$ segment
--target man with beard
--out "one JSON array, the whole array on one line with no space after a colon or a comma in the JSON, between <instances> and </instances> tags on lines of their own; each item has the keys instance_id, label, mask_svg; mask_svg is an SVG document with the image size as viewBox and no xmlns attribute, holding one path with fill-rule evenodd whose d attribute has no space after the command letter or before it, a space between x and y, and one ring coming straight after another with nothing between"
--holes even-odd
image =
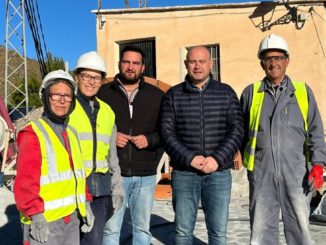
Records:
<instances>
[{"instance_id":1,"label":"man with beard","mask_svg":"<svg viewBox=\"0 0 326 245\"><path fill-rule=\"evenodd\" d=\"M142 50L134 46L127 46L121 51L119 65L119 74L116 75L112 83L106 84L101 87L97 96L102 100L110 105L116 115L117 135L116 142L119 161L124 182L125 197L121 209L111 217L104 227L104 231L103 244L119 244L120 232L126 207L128 205L132 217L133 235L133 244L139 244L143 245L150 244L151 240L150 225L150 217L153 204L156 179L156 170L158 163L160 148L160 139L157 126L158 125L160 105L163 96L163 92L152 85L145 82L142 74L145 68L144 61L145 56Z\"/></svg>"}]
</instances>

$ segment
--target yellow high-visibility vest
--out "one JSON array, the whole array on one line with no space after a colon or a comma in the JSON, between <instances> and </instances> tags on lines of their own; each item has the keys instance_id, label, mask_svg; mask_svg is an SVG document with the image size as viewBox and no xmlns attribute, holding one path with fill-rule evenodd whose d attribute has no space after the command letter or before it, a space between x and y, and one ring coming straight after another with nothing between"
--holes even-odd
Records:
<instances>
[{"instance_id":1,"label":"yellow high-visibility vest","mask_svg":"<svg viewBox=\"0 0 326 245\"><path fill-rule=\"evenodd\" d=\"M76 106L73 112L69 117L69 125L72 125L77 131L79 136L82 152L82 154L86 176L89 176L93 170L93 159L94 149L93 145L96 144L96 161L95 172L105 173L109 170L107 157L108 157L110 146L110 141L115 121L115 115L113 111L109 105L97 98L100 105L100 108L97 115L96 124L96 135L93 135L93 129L88 116L85 111L80 104L78 100L76 102ZM96 137L96 140L93 138Z\"/></svg>"},{"instance_id":2,"label":"yellow high-visibility vest","mask_svg":"<svg viewBox=\"0 0 326 245\"><path fill-rule=\"evenodd\" d=\"M246 145L244 152L243 163L246 168L251 171L254 169L254 161L258 130L264 97L265 91L258 91L262 84L262 80L253 84L253 94L252 103L250 108L249 129L249 140ZM308 106L309 108L308 96L306 86L304 82L292 81L293 85L295 89L295 93L294 93L304 120L304 125L306 133L308 130Z\"/></svg>"},{"instance_id":3,"label":"yellow high-visibility vest","mask_svg":"<svg viewBox=\"0 0 326 245\"><path fill-rule=\"evenodd\" d=\"M52 129L42 118L38 120L30 123L39 140L42 160L41 167L40 192L39 194L44 202L44 217L49 222L55 221L71 214L77 209L78 209L81 216L86 217L86 196L85 192L86 188L86 177L83 166L80 146L76 130L69 126L67 128L67 133L69 141L73 164L73 171L70 165L69 155L65 147ZM30 219L22 214L21 217L21 223L30 223Z\"/></svg>"}]
</instances>

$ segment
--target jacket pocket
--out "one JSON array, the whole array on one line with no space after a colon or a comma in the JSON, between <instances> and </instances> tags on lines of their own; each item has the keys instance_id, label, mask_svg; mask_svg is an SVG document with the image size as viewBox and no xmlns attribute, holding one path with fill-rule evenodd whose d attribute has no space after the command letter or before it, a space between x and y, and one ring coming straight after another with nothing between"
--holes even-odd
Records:
<instances>
[{"instance_id":1,"label":"jacket pocket","mask_svg":"<svg viewBox=\"0 0 326 245\"><path fill-rule=\"evenodd\" d=\"M304 121L303 116L297 103L289 103L283 108L282 112L284 113L282 113L284 117L283 117L286 121L288 127L303 128L304 128Z\"/></svg>"}]
</instances>

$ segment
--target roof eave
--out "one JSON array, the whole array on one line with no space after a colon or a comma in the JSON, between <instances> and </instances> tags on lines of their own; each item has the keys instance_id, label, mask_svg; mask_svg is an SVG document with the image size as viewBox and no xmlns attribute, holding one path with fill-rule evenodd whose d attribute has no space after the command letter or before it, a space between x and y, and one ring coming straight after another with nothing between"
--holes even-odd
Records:
<instances>
[{"instance_id":1,"label":"roof eave","mask_svg":"<svg viewBox=\"0 0 326 245\"><path fill-rule=\"evenodd\" d=\"M137 8L115 9L108 9L92 10L91 12L95 14L113 14L111 15L119 14L142 13L168 12L179 11L197 10L210 9L224 9L229 8L227 9L238 8L248 8L257 6L263 3L273 3L277 5L284 5L284 1L265 1L267 2L261 1L263 2L255 2L233 3L215 4L199 5L179 6L157 7ZM289 3L290 5L305 4L313 5L314 4L326 4L326 0L299 0L297 1L292 1Z\"/></svg>"}]
</instances>

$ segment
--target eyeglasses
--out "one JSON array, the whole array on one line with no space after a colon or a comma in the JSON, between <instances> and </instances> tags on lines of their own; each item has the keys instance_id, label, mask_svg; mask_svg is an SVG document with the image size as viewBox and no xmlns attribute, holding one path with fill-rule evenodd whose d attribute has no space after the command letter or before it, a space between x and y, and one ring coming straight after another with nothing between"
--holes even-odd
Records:
<instances>
[{"instance_id":1,"label":"eyeglasses","mask_svg":"<svg viewBox=\"0 0 326 245\"><path fill-rule=\"evenodd\" d=\"M261 59L264 63L269 64L271 64L273 61L278 62L282 61L283 60L287 59L287 57L283 56L271 56L269 57L264 57Z\"/></svg>"},{"instance_id":2,"label":"eyeglasses","mask_svg":"<svg viewBox=\"0 0 326 245\"><path fill-rule=\"evenodd\" d=\"M63 98L65 102L71 102L72 100L72 95L67 94L51 93L50 94L50 98L54 101L61 101L62 99Z\"/></svg>"},{"instance_id":3,"label":"eyeglasses","mask_svg":"<svg viewBox=\"0 0 326 245\"><path fill-rule=\"evenodd\" d=\"M90 74L84 73L80 73L80 75L83 81L88 82L90 82L93 78L94 83L101 83L102 81L102 77L100 76L91 76Z\"/></svg>"}]
</instances>

